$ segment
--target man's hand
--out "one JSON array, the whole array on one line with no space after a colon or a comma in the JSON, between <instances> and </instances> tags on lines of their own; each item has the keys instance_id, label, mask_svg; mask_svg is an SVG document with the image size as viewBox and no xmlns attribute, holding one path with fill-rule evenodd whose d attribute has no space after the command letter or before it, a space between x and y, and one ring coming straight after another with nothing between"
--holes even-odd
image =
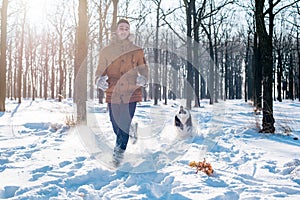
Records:
<instances>
[{"instance_id":1,"label":"man's hand","mask_svg":"<svg viewBox=\"0 0 300 200\"><path fill-rule=\"evenodd\" d=\"M108 84L106 80L109 78L106 76L100 76L97 80L96 85L97 83L97 88L99 88L104 91L106 91L108 87Z\"/></svg>"},{"instance_id":2,"label":"man's hand","mask_svg":"<svg viewBox=\"0 0 300 200\"><path fill-rule=\"evenodd\" d=\"M136 84L139 86L146 87L147 83L147 78L146 77L142 75L138 75L136 80Z\"/></svg>"}]
</instances>

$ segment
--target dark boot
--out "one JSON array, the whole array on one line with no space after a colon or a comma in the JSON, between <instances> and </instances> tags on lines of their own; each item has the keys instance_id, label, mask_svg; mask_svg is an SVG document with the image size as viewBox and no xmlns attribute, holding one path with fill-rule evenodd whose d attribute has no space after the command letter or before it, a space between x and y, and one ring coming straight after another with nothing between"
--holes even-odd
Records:
<instances>
[{"instance_id":1,"label":"dark boot","mask_svg":"<svg viewBox=\"0 0 300 200\"><path fill-rule=\"evenodd\" d=\"M119 147L115 147L113 153L113 163L116 167L119 166L120 162L123 160L124 156L124 154L125 150L124 150Z\"/></svg>"}]
</instances>

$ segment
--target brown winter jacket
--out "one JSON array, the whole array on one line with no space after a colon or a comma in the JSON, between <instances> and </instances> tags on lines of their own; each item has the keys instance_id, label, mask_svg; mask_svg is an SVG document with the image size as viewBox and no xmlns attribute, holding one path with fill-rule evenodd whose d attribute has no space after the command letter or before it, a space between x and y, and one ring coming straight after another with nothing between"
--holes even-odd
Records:
<instances>
[{"instance_id":1,"label":"brown winter jacket","mask_svg":"<svg viewBox=\"0 0 300 200\"><path fill-rule=\"evenodd\" d=\"M136 85L136 79L139 74L144 76L148 79L148 68L145 61L143 49L135 45L130 41L128 39L124 40L119 40L115 37L108 46L101 50L99 57L99 62L96 73L96 81L98 77L107 75L108 79L107 81L109 86L106 92L106 103L124 103L137 102L142 101L142 91L141 87Z\"/></svg>"}]
</instances>

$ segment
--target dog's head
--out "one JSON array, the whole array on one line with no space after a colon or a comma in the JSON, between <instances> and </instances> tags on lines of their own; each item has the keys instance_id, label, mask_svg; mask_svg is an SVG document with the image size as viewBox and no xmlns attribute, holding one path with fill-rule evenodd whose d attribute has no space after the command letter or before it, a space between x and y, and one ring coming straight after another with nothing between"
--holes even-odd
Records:
<instances>
[{"instance_id":1,"label":"dog's head","mask_svg":"<svg viewBox=\"0 0 300 200\"><path fill-rule=\"evenodd\" d=\"M183 106L180 106L179 114L186 114L187 113L186 108L185 110Z\"/></svg>"},{"instance_id":2,"label":"dog's head","mask_svg":"<svg viewBox=\"0 0 300 200\"><path fill-rule=\"evenodd\" d=\"M189 111L182 106L180 106L178 113L176 115L178 119L179 121L180 119L180 121L184 126L187 122L187 120L188 122L190 118L191 120L191 116L189 112Z\"/></svg>"}]
</instances>

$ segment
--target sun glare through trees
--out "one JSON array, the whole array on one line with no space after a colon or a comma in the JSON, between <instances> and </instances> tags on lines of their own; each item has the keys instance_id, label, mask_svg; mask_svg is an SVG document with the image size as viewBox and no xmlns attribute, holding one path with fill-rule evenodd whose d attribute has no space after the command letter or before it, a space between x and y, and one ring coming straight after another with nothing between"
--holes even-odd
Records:
<instances>
[{"instance_id":1,"label":"sun glare through trees","mask_svg":"<svg viewBox=\"0 0 300 200\"><path fill-rule=\"evenodd\" d=\"M28 22L31 26L38 27L42 27L46 25L47 19L47 10L49 6L46 5L51 1L47 0L30 0L26 2L26 10L27 10L26 14Z\"/></svg>"}]
</instances>

